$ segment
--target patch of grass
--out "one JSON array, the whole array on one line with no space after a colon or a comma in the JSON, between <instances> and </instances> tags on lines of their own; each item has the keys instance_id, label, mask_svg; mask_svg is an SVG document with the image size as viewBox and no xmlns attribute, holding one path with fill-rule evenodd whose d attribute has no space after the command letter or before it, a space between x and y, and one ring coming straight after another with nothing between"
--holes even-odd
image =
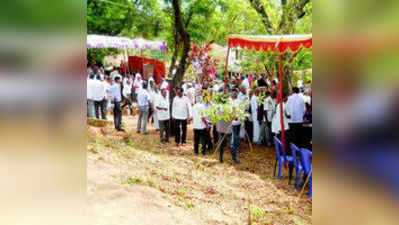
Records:
<instances>
[{"instance_id":1,"label":"patch of grass","mask_svg":"<svg viewBox=\"0 0 399 225\"><path fill-rule=\"evenodd\" d=\"M123 137L123 141L127 144L125 145L132 146L133 146L134 143L132 137L130 133L128 133Z\"/></svg>"},{"instance_id":2,"label":"patch of grass","mask_svg":"<svg viewBox=\"0 0 399 225\"><path fill-rule=\"evenodd\" d=\"M145 182L146 181L142 178L135 176L130 176L132 177L128 177L126 181L124 183L128 184L129 185L144 184Z\"/></svg>"},{"instance_id":3,"label":"patch of grass","mask_svg":"<svg viewBox=\"0 0 399 225\"><path fill-rule=\"evenodd\" d=\"M255 205L250 205L250 210L251 218L252 218L257 220L261 218L265 215L266 211L262 208L259 207Z\"/></svg>"}]
</instances>

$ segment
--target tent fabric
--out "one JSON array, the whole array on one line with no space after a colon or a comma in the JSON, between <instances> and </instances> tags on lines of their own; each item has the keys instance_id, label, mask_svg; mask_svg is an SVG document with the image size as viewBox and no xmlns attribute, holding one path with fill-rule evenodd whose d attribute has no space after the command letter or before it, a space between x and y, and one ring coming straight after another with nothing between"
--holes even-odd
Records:
<instances>
[{"instance_id":1,"label":"tent fabric","mask_svg":"<svg viewBox=\"0 0 399 225\"><path fill-rule=\"evenodd\" d=\"M155 59L145 58L146 57L133 56L129 56L129 67L130 71L135 72L138 70L142 75L143 73L143 68L144 64L149 64L153 65L154 69L154 79L157 85L161 82L161 78L164 77L166 73L165 66L164 62L159 61Z\"/></svg>"},{"instance_id":2,"label":"tent fabric","mask_svg":"<svg viewBox=\"0 0 399 225\"><path fill-rule=\"evenodd\" d=\"M243 35L233 35L228 38L228 43L229 47L237 47L246 48L249 50L254 49L257 51L261 50L266 51L274 51L272 52L278 51L282 53L286 52L288 49L292 52L296 52L302 47L308 49L312 47L312 37L311 33L306 35L277 35L265 36Z\"/></svg>"},{"instance_id":3,"label":"tent fabric","mask_svg":"<svg viewBox=\"0 0 399 225\"><path fill-rule=\"evenodd\" d=\"M153 50L166 51L167 46L165 41L150 41L140 38L136 39L132 39L125 37L117 37L98 35L87 35L87 49L98 48L113 48L125 50L130 49L149 49Z\"/></svg>"}]
</instances>

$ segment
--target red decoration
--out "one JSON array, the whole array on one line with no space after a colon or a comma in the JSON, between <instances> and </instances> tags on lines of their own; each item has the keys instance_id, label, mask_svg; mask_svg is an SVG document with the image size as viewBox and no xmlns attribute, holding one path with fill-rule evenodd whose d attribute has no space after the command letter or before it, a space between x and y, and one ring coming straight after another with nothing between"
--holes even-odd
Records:
<instances>
[{"instance_id":1,"label":"red decoration","mask_svg":"<svg viewBox=\"0 0 399 225\"><path fill-rule=\"evenodd\" d=\"M146 64L150 64L154 66L154 79L157 85L161 82L161 78L166 76L165 75L165 66L164 62L159 61L155 59L145 58L146 57L133 56L129 56L129 68L131 72L134 72L138 70L142 75L143 73L143 65Z\"/></svg>"},{"instance_id":2,"label":"red decoration","mask_svg":"<svg viewBox=\"0 0 399 225\"><path fill-rule=\"evenodd\" d=\"M194 71L201 71L202 76L200 78L201 81L205 80L209 80L213 79L212 76L214 76L216 72L216 68L218 64L218 60L209 55L209 53L211 49L210 43L206 43L201 49L197 44L192 44L192 45L189 57L193 65Z\"/></svg>"},{"instance_id":3,"label":"red decoration","mask_svg":"<svg viewBox=\"0 0 399 225\"><path fill-rule=\"evenodd\" d=\"M250 40L239 38L228 38L228 43L230 47L235 47L248 48L246 49L250 50L253 48L257 51L261 50L266 51L271 51L275 52L277 50L282 53L286 51L288 48L292 51L294 52L298 51L300 47L302 47L308 49L312 47L312 38L304 40L298 41L283 41L278 43L276 42L270 42L258 41Z\"/></svg>"}]
</instances>

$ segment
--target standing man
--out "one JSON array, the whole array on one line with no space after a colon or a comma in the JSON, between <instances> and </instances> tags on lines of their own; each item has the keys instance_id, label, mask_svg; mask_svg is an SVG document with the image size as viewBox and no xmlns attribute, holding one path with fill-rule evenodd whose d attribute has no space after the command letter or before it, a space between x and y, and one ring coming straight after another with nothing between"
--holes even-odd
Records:
<instances>
[{"instance_id":1,"label":"standing man","mask_svg":"<svg viewBox=\"0 0 399 225\"><path fill-rule=\"evenodd\" d=\"M271 123L273 116L275 112L275 104L276 106L275 99L275 94L271 94L268 90L266 93L266 98L264 101L264 111L266 115L266 146L271 147L273 144L273 139L271 129Z\"/></svg>"},{"instance_id":2,"label":"standing man","mask_svg":"<svg viewBox=\"0 0 399 225\"><path fill-rule=\"evenodd\" d=\"M90 74L88 79L87 80L87 114L88 118L94 118L95 116L95 109L93 97L93 85L95 81L94 79L96 75Z\"/></svg>"},{"instance_id":3,"label":"standing man","mask_svg":"<svg viewBox=\"0 0 399 225\"><path fill-rule=\"evenodd\" d=\"M175 141L177 146L180 144L186 145L186 139L187 123L188 121L191 117L191 104L189 100L186 96L183 96L183 88L178 88L177 91L177 96L173 99L172 108L172 117L175 121Z\"/></svg>"},{"instance_id":4,"label":"standing man","mask_svg":"<svg viewBox=\"0 0 399 225\"><path fill-rule=\"evenodd\" d=\"M200 101L200 97L198 96L192 110L193 118L194 141L194 153L198 155L199 154L198 147L199 149L199 144L201 141L202 149L202 154L205 155L206 140L205 139L206 133L209 129L209 127L205 116L202 114L205 109L205 105ZM210 150L209 148L208 151Z\"/></svg>"},{"instance_id":5,"label":"standing man","mask_svg":"<svg viewBox=\"0 0 399 225\"><path fill-rule=\"evenodd\" d=\"M110 93L111 100L114 105L113 114L114 118L114 122L115 128L117 131L123 131L125 130L121 129L122 115L121 106L120 108L120 103L122 99L121 92L121 79L118 75L116 78L115 76L114 84L111 86Z\"/></svg>"},{"instance_id":6,"label":"standing man","mask_svg":"<svg viewBox=\"0 0 399 225\"><path fill-rule=\"evenodd\" d=\"M150 96L147 90L147 83L143 82L142 87L138 93L137 96L137 102L139 109L139 116L137 126L137 133L140 133L141 127L142 126L143 128L142 130L143 134L148 134L147 129L147 125L149 113L150 103ZM143 127L142 124L142 122L143 123Z\"/></svg>"},{"instance_id":7,"label":"standing man","mask_svg":"<svg viewBox=\"0 0 399 225\"><path fill-rule=\"evenodd\" d=\"M96 75L96 79L93 83L92 90L92 97L94 101L95 111L95 115L97 119L100 119L100 110L102 113L102 108L103 102L106 96L106 92L105 87L102 81L101 80L101 75ZM106 115L102 115L103 120L104 118L104 116Z\"/></svg>"},{"instance_id":8,"label":"standing man","mask_svg":"<svg viewBox=\"0 0 399 225\"><path fill-rule=\"evenodd\" d=\"M160 132L160 139L161 143L165 143L165 142L169 143L169 127L170 113L170 109L169 98L167 97L167 93L166 89L162 89L161 91L161 95L158 95L157 98L155 102L155 106L159 124ZM166 135L164 137L163 133L164 134Z\"/></svg>"},{"instance_id":9,"label":"standing man","mask_svg":"<svg viewBox=\"0 0 399 225\"><path fill-rule=\"evenodd\" d=\"M241 76L242 84L241 84L244 88L245 86L246 93L245 93L248 97L250 90L250 83L248 77L248 75L244 75L242 78Z\"/></svg>"},{"instance_id":10,"label":"standing man","mask_svg":"<svg viewBox=\"0 0 399 225\"><path fill-rule=\"evenodd\" d=\"M133 85L135 92L133 93L135 93L134 97L137 102L137 96L142 87L143 83L140 73L136 73L135 79Z\"/></svg>"},{"instance_id":11,"label":"standing man","mask_svg":"<svg viewBox=\"0 0 399 225\"><path fill-rule=\"evenodd\" d=\"M287 105L291 118L288 120L290 128L290 139L293 143L299 147L301 147L303 143L302 141L302 137L303 118L305 114L306 110L306 106L305 102L301 96L299 94L299 88L297 87L293 87L292 92L293 90L293 94L288 98Z\"/></svg>"},{"instance_id":12,"label":"standing man","mask_svg":"<svg viewBox=\"0 0 399 225\"><path fill-rule=\"evenodd\" d=\"M109 94L111 85L110 85L108 80L104 77L104 79L102 79L102 83L104 87L105 95L105 97L103 101L102 100L101 109L102 119L105 120L107 119L107 110L110 97L110 95Z\"/></svg>"},{"instance_id":13,"label":"standing man","mask_svg":"<svg viewBox=\"0 0 399 225\"><path fill-rule=\"evenodd\" d=\"M255 144L259 144L259 135L260 127L257 116L258 105L258 101L259 89L255 89L254 95L251 98L251 103L250 101L251 107L251 111L253 126L253 141Z\"/></svg>"}]
</instances>

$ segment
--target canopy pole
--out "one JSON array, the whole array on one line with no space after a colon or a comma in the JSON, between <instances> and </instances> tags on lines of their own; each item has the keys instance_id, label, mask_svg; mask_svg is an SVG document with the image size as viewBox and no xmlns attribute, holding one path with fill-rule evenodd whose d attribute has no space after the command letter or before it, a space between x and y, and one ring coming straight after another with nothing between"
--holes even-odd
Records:
<instances>
[{"instance_id":1,"label":"canopy pole","mask_svg":"<svg viewBox=\"0 0 399 225\"><path fill-rule=\"evenodd\" d=\"M285 153L286 146L285 139L285 130L284 126L283 109L283 101L284 103L283 96L283 88L284 84L283 79L284 81L283 74L283 56L281 52L280 51L279 58L279 90L280 108L280 116L281 134L281 139L284 155Z\"/></svg>"},{"instance_id":2,"label":"canopy pole","mask_svg":"<svg viewBox=\"0 0 399 225\"><path fill-rule=\"evenodd\" d=\"M227 86L228 78L228 69L229 57L230 49L230 45L228 45L227 53L226 58L225 68L224 79L225 87Z\"/></svg>"},{"instance_id":3,"label":"canopy pole","mask_svg":"<svg viewBox=\"0 0 399 225\"><path fill-rule=\"evenodd\" d=\"M125 75L126 77L126 73L130 73L129 65L128 60L129 62L129 56L127 48L125 51L126 60L125 61L126 70L125 68Z\"/></svg>"}]
</instances>

